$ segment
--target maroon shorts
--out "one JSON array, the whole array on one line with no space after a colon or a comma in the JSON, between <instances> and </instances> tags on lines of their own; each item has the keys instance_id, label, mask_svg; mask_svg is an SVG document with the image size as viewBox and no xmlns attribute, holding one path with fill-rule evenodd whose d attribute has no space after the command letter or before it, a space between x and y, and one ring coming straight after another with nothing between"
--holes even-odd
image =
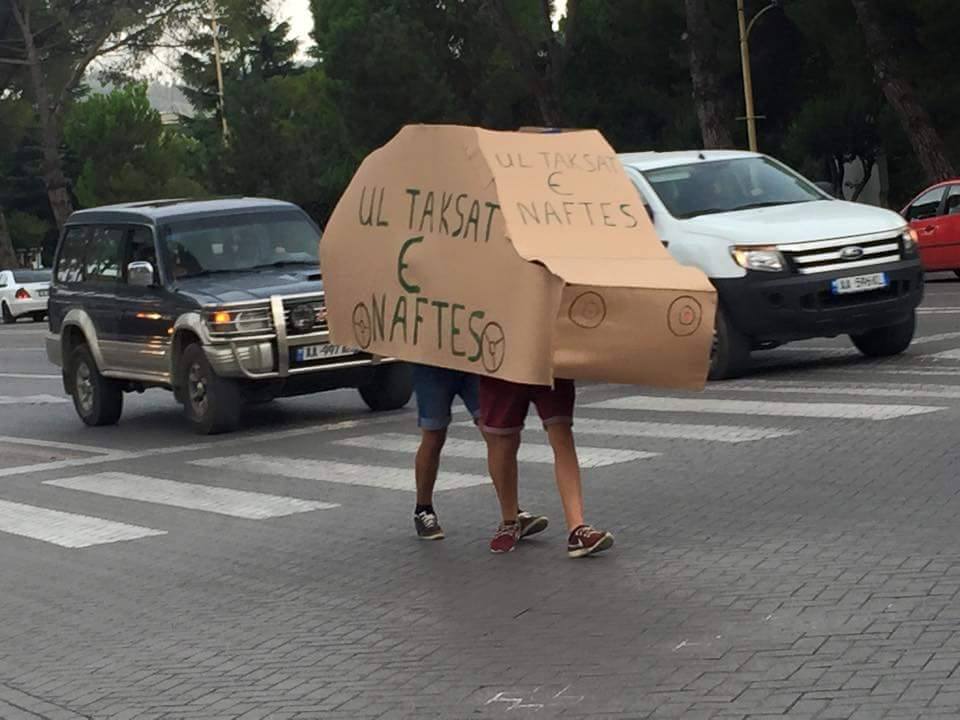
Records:
<instances>
[{"instance_id":1,"label":"maroon shorts","mask_svg":"<svg viewBox=\"0 0 960 720\"><path fill-rule=\"evenodd\" d=\"M572 424L575 399L575 386L573 380L555 379L555 387L519 384L486 376L480 376L480 409L482 428L485 432L504 435L519 433L523 429L530 403L534 404L545 427L554 424Z\"/></svg>"}]
</instances>

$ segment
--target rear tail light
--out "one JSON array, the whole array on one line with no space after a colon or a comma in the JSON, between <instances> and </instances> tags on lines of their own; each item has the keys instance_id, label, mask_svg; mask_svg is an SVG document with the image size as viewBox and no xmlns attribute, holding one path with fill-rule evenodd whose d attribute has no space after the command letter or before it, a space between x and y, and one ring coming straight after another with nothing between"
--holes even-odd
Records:
<instances>
[{"instance_id":1,"label":"rear tail light","mask_svg":"<svg viewBox=\"0 0 960 720\"><path fill-rule=\"evenodd\" d=\"M16 291L15 298L18 300L26 300L31 298L30 294L25 288L21 288Z\"/></svg>"}]
</instances>

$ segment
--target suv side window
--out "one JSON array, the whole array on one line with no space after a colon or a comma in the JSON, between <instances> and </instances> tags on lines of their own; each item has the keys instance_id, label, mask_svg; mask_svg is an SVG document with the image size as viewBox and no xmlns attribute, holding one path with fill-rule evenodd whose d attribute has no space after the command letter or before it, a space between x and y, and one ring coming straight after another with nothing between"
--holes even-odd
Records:
<instances>
[{"instance_id":1,"label":"suv side window","mask_svg":"<svg viewBox=\"0 0 960 720\"><path fill-rule=\"evenodd\" d=\"M122 279L123 283L128 283L128 267L130 263L143 261L151 263L154 268L154 282L157 282L158 274L157 256L153 233L151 229L143 226L136 226L131 229L122 266Z\"/></svg>"},{"instance_id":2,"label":"suv side window","mask_svg":"<svg viewBox=\"0 0 960 720\"><path fill-rule=\"evenodd\" d=\"M67 227L66 232L62 241L55 271L55 278L57 283L66 284L72 284L82 282L83 278L83 268L85 247L89 231L89 227L75 226Z\"/></svg>"},{"instance_id":3,"label":"suv side window","mask_svg":"<svg viewBox=\"0 0 960 720\"><path fill-rule=\"evenodd\" d=\"M124 248L125 229L117 226L95 226L87 246L84 261L84 282L105 283L115 283L121 278L120 270Z\"/></svg>"},{"instance_id":4,"label":"suv side window","mask_svg":"<svg viewBox=\"0 0 960 720\"><path fill-rule=\"evenodd\" d=\"M940 206L944 192L944 188L940 187L923 194L911 205L907 212L907 220L912 221L936 217L939 213Z\"/></svg>"}]
</instances>

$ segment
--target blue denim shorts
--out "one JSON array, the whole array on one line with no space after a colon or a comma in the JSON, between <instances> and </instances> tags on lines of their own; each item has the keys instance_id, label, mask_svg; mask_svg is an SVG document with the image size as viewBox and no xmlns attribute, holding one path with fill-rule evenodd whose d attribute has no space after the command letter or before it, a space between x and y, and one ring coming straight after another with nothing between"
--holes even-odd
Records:
<instances>
[{"instance_id":1,"label":"blue denim shorts","mask_svg":"<svg viewBox=\"0 0 960 720\"><path fill-rule=\"evenodd\" d=\"M448 427L452 418L451 410L455 399L458 395L475 421L480 416L479 399L479 378L473 374L444 368L422 365L413 365L413 380L418 406L418 423L421 428L427 430L442 430Z\"/></svg>"}]
</instances>

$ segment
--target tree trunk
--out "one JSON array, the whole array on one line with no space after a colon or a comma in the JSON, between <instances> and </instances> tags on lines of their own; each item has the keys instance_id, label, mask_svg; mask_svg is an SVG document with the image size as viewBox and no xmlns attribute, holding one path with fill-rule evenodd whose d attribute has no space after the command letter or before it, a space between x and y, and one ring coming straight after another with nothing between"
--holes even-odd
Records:
<instances>
[{"instance_id":1,"label":"tree trunk","mask_svg":"<svg viewBox=\"0 0 960 720\"><path fill-rule=\"evenodd\" d=\"M733 147L733 141L728 124L727 104L716 68L715 59L718 53L717 42L718 35L710 20L707 8L707 0L685 0L688 38L693 96L705 149Z\"/></svg>"},{"instance_id":2,"label":"tree trunk","mask_svg":"<svg viewBox=\"0 0 960 720\"><path fill-rule=\"evenodd\" d=\"M0 206L0 268L8 269L17 267L17 260L6 220L4 209Z\"/></svg>"},{"instance_id":3,"label":"tree trunk","mask_svg":"<svg viewBox=\"0 0 960 720\"><path fill-rule=\"evenodd\" d=\"M43 74L42 61L35 43L30 23L29 8L22 10L14 2L11 7L16 21L20 28L24 41L24 45L41 133L42 158L42 173L51 208L58 230L62 229L72 210L72 203L67 189L68 185L63 168L63 162L60 152L60 124L59 112L52 106L50 94Z\"/></svg>"},{"instance_id":4,"label":"tree trunk","mask_svg":"<svg viewBox=\"0 0 960 720\"><path fill-rule=\"evenodd\" d=\"M927 176L927 180L932 183L954 177L955 173L942 138L933 125L930 116L920 101L913 87L906 78L899 63L897 51L891 44L882 26L873 0L851 0L866 41L867 48L877 80L887 100L894 109Z\"/></svg>"}]
</instances>

